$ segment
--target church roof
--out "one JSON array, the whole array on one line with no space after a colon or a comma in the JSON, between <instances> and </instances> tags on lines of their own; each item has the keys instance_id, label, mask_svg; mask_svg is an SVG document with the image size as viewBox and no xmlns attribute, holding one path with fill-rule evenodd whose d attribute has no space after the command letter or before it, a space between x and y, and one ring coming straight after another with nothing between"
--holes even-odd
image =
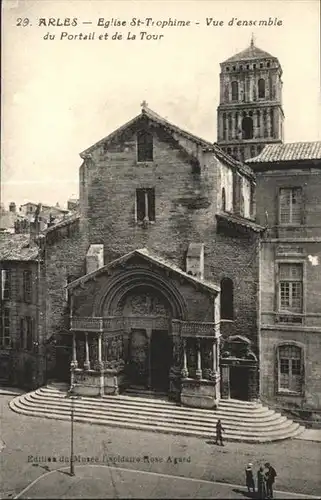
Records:
<instances>
[{"instance_id":1,"label":"church roof","mask_svg":"<svg viewBox=\"0 0 321 500\"><path fill-rule=\"evenodd\" d=\"M316 160L321 160L321 141L316 141L312 142L299 142L283 144L274 144L266 145L262 151L258 156L249 159L245 162L249 164L260 163L287 162L293 161Z\"/></svg>"},{"instance_id":2,"label":"church roof","mask_svg":"<svg viewBox=\"0 0 321 500\"><path fill-rule=\"evenodd\" d=\"M253 44L251 43L249 47L225 60L224 63L230 62L234 62L246 60L260 59L271 58L275 59L277 58L273 56L267 52L257 47Z\"/></svg>"},{"instance_id":3,"label":"church roof","mask_svg":"<svg viewBox=\"0 0 321 500\"><path fill-rule=\"evenodd\" d=\"M116 139L118 135L131 126L138 122L144 115L153 122L163 127L172 133L175 133L193 142L201 147L204 151L213 152L218 159L230 165L235 167L245 175L251 178L254 178L254 174L248 166L236 160L222 150L217 143L212 143L193 134L172 123L155 112L145 105L142 109L141 113L114 131L110 134L82 152L80 155L83 159L88 158L93 150Z\"/></svg>"},{"instance_id":4,"label":"church roof","mask_svg":"<svg viewBox=\"0 0 321 500\"><path fill-rule=\"evenodd\" d=\"M172 132L175 132L184 137L196 143L205 148L212 148L212 143L193 134L175 125L152 110L148 107L144 106L142 109L141 113L114 131L106 137L96 143L81 153L80 154L81 157L84 158L89 154L96 148L113 140L121 133L129 127L133 125L140 120L144 116L145 116L155 123L167 128Z\"/></svg>"},{"instance_id":5,"label":"church roof","mask_svg":"<svg viewBox=\"0 0 321 500\"><path fill-rule=\"evenodd\" d=\"M95 271L81 277L68 284L65 288L72 289L82 285L89 280L94 279L97 275L102 274L108 270L126 262L135 255L139 256L148 261L154 263L156 267L159 267L175 273L184 278L188 281L199 285L213 292L219 293L220 287L211 282L200 279L187 273L171 262L145 248L141 248L130 252L104 266Z\"/></svg>"}]
</instances>

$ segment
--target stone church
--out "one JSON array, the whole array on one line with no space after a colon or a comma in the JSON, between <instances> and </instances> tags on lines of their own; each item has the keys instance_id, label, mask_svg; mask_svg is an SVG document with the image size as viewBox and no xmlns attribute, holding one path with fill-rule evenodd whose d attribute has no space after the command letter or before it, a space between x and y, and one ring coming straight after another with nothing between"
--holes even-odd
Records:
<instances>
[{"instance_id":1,"label":"stone church","mask_svg":"<svg viewBox=\"0 0 321 500\"><path fill-rule=\"evenodd\" d=\"M83 163L80 169L80 217L83 233L87 235L86 272L68 284L72 341L72 382L79 393L97 395L120 392L129 388L167 393L169 398L191 406L212 408L217 406L220 397L253 400L259 397L258 299L259 295L259 241L264 228L256 223L255 175L242 161L255 149L255 154L268 142L277 142L281 130L278 100L280 69L277 60L252 45L245 54L252 63L245 78L234 60L222 64L220 105L218 109L219 144L212 144L183 130L157 114L144 103L140 114L118 129L81 153ZM272 84L271 100L265 95L261 126L257 126L257 112L255 105L261 106L262 96L256 90L268 69L261 69L260 65L268 55L271 75L266 85ZM280 130L271 130L270 119L275 109L275 123ZM238 88L236 99L234 94L235 82ZM253 66L253 60L257 61L258 71Z\"/></svg>"},{"instance_id":2,"label":"stone church","mask_svg":"<svg viewBox=\"0 0 321 500\"><path fill-rule=\"evenodd\" d=\"M288 157L283 145L282 68L277 58L256 47L252 40L249 48L221 63L220 84L220 99L217 111L218 135L216 143L211 143L184 130L159 115L144 103L138 115L81 153L82 164L79 170L79 212L44 231L38 240L43 272L42 289L45 296L40 317L37 354L46 358L44 379L54 378L70 382L78 394L98 396L132 391L164 395L185 405L203 408L216 408L221 397L252 401L264 395L286 406L289 393L287 386L279 387L296 368L306 387L315 374L306 367L299 372L298 364L278 355L278 339L283 334L289 344L292 338L305 335L303 325L291 325L290 299L296 304L301 285L282 284L282 302L265 304L266 290L261 287L269 281L269 290L279 290L279 280L274 284L275 252L273 240L278 222L271 219L279 190L298 187L278 185L280 170L287 168ZM321 149L292 147L291 169L313 168L319 173ZM282 326L277 320L280 303L288 322ZM295 212L294 197L284 209L284 194L281 190L284 213L291 203L290 215ZM281 262L294 264L291 248ZM262 327L267 314L274 318L266 328ZM299 405L304 405L305 396L302 388ZM273 189L269 189L270 178L274 179ZM268 335L274 327L273 342ZM315 175L311 182L321 178Z\"/></svg>"}]
</instances>

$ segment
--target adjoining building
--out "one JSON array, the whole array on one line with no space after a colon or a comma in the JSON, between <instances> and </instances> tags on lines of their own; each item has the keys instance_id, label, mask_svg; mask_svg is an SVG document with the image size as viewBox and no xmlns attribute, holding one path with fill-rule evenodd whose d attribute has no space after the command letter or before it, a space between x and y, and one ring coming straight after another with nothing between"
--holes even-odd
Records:
<instances>
[{"instance_id":1,"label":"adjoining building","mask_svg":"<svg viewBox=\"0 0 321 500\"><path fill-rule=\"evenodd\" d=\"M320 340L321 326L320 296L321 288L321 142L268 145L260 155L247 161L256 172L257 188L257 213L258 221L267 226L267 230L261 242L261 288L260 304L261 313L260 346L261 356L261 396L267 400L292 409L309 411L321 408L321 344Z\"/></svg>"},{"instance_id":2,"label":"adjoining building","mask_svg":"<svg viewBox=\"0 0 321 500\"><path fill-rule=\"evenodd\" d=\"M1 320L0 343L0 383L14 385L28 389L35 388L44 383L46 370L45 362L46 358L45 339L44 304L45 294L43 277L44 269L40 249L29 235L15 234L1 234L0 239L1 299L0 304Z\"/></svg>"}]
</instances>

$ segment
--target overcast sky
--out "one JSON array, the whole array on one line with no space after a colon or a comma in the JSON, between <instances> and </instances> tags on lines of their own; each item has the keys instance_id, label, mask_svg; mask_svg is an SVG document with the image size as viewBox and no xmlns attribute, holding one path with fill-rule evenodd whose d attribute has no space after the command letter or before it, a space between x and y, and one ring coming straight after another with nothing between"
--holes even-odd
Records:
<instances>
[{"instance_id":1,"label":"overcast sky","mask_svg":"<svg viewBox=\"0 0 321 500\"><path fill-rule=\"evenodd\" d=\"M68 198L73 195L78 196L78 170L81 163L79 153L139 113L142 100L146 100L150 108L183 128L210 141L216 141L216 111L219 99L219 63L248 46L253 32L256 46L278 57L283 69L283 100L285 116L285 142L321 140L320 73L320 27L319 0L255 0L241 1L211 0L205 1L165 0L161 1L71 0L3 0L2 73L2 200L6 205L11 201L21 204L30 201L65 205ZM164 28L126 27L105 29L97 26L98 18L118 18L129 23L133 17L167 21L169 17L192 22L192 26ZM38 20L43 17L78 18L78 27L38 27ZM233 17L239 20L282 20L282 26L258 27L239 27L226 25ZM164 35L160 41L126 40L128 31L137 35L141 30ZM62 30L71 35L96 32L96 41L58 40ZM123 34L123 40L98 40L98 36L107 32L111 35L117 31ZM208 17L224 21L224 26L215 27L205 26ZM28 18L32 26L16 26L18 18ZM48 32L57 36L54 41L42 40ZM91 21L93 25L82 25L82 21Z\"/></svg>"}]
</instances>

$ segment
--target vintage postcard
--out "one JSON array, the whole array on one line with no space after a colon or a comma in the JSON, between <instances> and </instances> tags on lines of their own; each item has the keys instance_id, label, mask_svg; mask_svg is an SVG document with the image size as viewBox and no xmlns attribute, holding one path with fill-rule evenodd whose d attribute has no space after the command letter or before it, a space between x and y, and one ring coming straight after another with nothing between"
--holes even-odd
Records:
<instances>
[{"instance_id":1,"label":"vintage postcard","mask_svg":"<svg viewBox=\"0 0 321 500\"><path fill-rule=\"evenodd\" d=\"M321 301L321 140L320 3L316 0L151 0L2 0L2 69L0 251L0 498L26 498L321 498Z\"/></svg>"}]
</instances>

